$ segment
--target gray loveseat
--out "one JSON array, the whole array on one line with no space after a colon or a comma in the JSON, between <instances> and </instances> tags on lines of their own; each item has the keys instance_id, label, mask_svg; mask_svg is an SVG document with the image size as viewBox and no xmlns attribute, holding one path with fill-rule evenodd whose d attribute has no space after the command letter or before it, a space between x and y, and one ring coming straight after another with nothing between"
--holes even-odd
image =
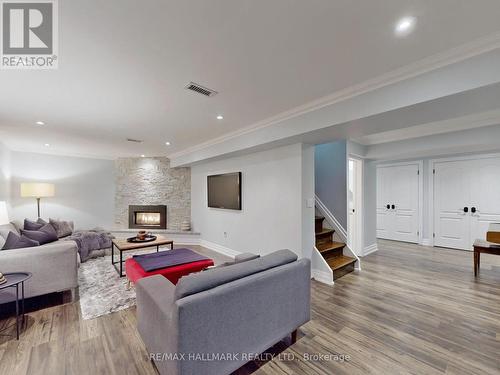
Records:
<instances>
[{"instance_id":1,"label":"gray loveseat","mask_svg":"<svg viewBox=\"0 0 500 375\"><path fill-rule=\"evenodd\" d=\"M32 278L25 283L25 298L37 296L55 292L66 291L70 290L72 294L78 285L78 276L77 247L75 241L58 241L35 247L7 250L0 250L0 272L4 273L22 271L32 272ZM6 233L10 230L20 234L15 226L9 224L1 226L1 233Z\"/></svg>"},{"instance_id":2,"label":"gray loveseat","mask_svg":"<svg viewBox=\"0 0 500 375\"><path fill-rule=\"evenodd\" d=\"M136 284L138 329L147 349L161 374L176 375L198 374L211 375L229 374L251 360L253 355L260 354L278 342L310 319L310 261L306 259L297 260L297 256L289 250L281 250L259 258L182 277L176 286L162 276L153 276L142 279ZM230 357L224 355L231 352Z\"/></svg>"}]
</instances>

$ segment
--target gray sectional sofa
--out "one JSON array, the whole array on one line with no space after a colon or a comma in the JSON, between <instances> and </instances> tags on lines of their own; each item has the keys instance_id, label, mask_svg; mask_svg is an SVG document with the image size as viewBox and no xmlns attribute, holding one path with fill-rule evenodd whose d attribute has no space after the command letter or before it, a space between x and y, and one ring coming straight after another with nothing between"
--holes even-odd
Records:
<instances>
[{"instance_id":1,"label":"gray sectional sofa","mask_svg":"<svg viewBox=\"0 0 500 375\"><path fill-rule=\"evenodd\" d=\"M77 246L74 241L58 241L35 247L24 248L8 250L0 250L0 272L4 273L22 271L32 272L32 278L25 283L25 298L42 295L54 292L67 291L74 292L78 285L78 267ZM9 230L20 234L13 224L1 225L0 235L3 237Z\"/></svg>"},{"instance_id":2,"label":"gray sectional sofa","mask_svg":"<svg viewBox=\"0 0 500 375\"><path fill-rule=\"evenodd\" d=\"M160 373L171 375L191 374L218 375L229 374L291 333L310 319L310 261L306 259L297 260L297 255L288 250L281 250L259 258L182 277L176 286L162 276L152 276L140 280L136 283L138 330Z\"/></svg>"}]
</instances>

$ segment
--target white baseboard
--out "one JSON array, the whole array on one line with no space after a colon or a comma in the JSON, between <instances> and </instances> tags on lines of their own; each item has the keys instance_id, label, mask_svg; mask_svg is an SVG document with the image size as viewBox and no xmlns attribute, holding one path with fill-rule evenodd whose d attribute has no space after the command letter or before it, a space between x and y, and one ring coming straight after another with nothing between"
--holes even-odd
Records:
<instances>
[{"instance_id":1,"label":"white baseboard","mask_svg":"<svg viewBox=\"0 0 500 375\"><path fill-rule=\"evenodd\" d=\"M227 256L235 258L234 257L237 255L241 253L239 252L234 250L215 243L201 239L199 242L199 245L220 253Z\"/></svg>"},{"instance_id":2,"label":"white baseboard","mask_svg":"<svg viewBox=\"0 0 500 375\"><path fill-rule=\"evenodd\" d=\"M319 282L329 285L334 285L334 283L330 274L326 272L319 270L312 269L311 274L312 278Z\"/></svg>"},{"instance_id":3,"label":"white baseboard","mask_svg":"<svg viewBox=\"0 0 500 375\"><path fill-rule=\"evenodd\" d=\"M375 243L371 245L365 247L363 251L363 256L366 256L377 251L378 251L378 247L377 243Z\"/></svg>"},{"instance_id":4,"label":"white baseboard","mask_svg":"<svg viewBox=\"0 0 500 375\"><path fill-rule=\"evenodd\" d=\"M432 244L431 239L427 238L423 238L421 242L421 245L424 246L432 246Z\"/></svg>"},{"instance_id":5,"label":"white baseboard","mask_svg":"<svg viewBox=\"0 0 500 375\"><path fill-rule=\"evenodd\" d=\"M174 245L176 246L179 245L194 246L198 246L200 245L200 241L198 240L180 240L178 241L174 241Z\"/></svg>"}]
</instances>

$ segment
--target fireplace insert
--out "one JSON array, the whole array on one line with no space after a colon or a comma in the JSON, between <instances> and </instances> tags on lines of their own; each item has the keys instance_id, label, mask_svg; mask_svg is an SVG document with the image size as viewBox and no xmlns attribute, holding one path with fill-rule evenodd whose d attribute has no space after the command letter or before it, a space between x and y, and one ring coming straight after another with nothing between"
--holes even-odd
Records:
<instances>
[{"instance_id":1,"label":"fireplace insert","mask_svg":"<svg viewBox=\"0 0 500 375\"><path fill-rule=\"evenodd\" d=\"M167 209L167 205L129 205L129 228L148 229L167 229L167 214L166 216Z\"/></svg>"}]
</instances>

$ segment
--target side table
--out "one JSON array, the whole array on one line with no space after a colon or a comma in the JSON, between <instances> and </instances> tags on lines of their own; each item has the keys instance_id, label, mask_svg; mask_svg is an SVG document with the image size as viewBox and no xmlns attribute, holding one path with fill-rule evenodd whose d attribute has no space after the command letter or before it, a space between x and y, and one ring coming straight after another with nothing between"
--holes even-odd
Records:
<instances>
[{"instance_id":1,"label":"side table","mask_svg":"<svg viewBox=\"0 0 500 375\"><path fill-rule=\"evenodd\" d=\"M19 299L19 286L21 286L21 316L22 324L24 327L25 318L24 295L24 282L32 277L32 274L29 272L13 272L9 273L3 273L7 280L6 282L0 285L0 303L8 302L12 301L12 293L8 293L7 289L11 288L15 289L16 313L16 337L19 341L20 326L19 328L20 313Z\"/></svg>"}]
</instances>

